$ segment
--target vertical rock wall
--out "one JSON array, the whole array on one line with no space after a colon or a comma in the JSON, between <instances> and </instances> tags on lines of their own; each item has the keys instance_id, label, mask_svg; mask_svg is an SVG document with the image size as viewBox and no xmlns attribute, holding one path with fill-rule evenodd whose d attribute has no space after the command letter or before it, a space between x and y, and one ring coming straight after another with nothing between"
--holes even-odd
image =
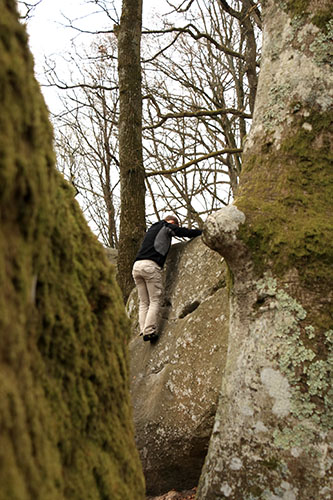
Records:
<instances>
[{"instance_id":1,"label":"vertical rock wall","mask_svg":"<svg viewBox=\"0 0 333 500\"><path fill-rule=\"evenodd\" d=\"M137 500L144 498L144 482L133 436L131 407L129 402L127 348L128 324L112 268L107 262L103 249L89 230L68 184L57 174L52 146L52 132L43 100L33 75L33 61L27 47L26 32L18 22L15 1L0 0L0 329L0 500L127 499Z\"/></svg>"},{"instance_id":2,"label":"vertical rock wall","mask_svg":"<svg viewBox=\"0 0 333 500\"><path fill-rule=\"evenodd\" d=\"M166 264L164 305L162 309L159 341L153 344L144 342L137 330L130 342L131 368L131 387L137 443L144 469L148 493L157 495L173 489L184 490L197 485L213 426L222 373L224 368L228 338L229 314L229 302L225 264L219 255L205 246L199 237L189 243L172 245ZM128 304L134 324L137 320L136 293L132 293Z\"/></svg>"}]
</instances>

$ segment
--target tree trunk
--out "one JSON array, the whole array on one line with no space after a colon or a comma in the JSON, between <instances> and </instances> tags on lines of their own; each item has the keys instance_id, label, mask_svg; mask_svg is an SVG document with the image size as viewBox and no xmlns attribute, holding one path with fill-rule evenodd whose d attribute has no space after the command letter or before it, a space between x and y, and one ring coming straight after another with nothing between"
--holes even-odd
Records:
<instances>
[{"instance_id":1,"label":"tree trunk","mask_svg":"<svg viewBox=\"0 0 333 500\"><path fill-rule=\"evenodd\" d=\"M141 83L140 48L142 16L142 0L123 0L120 26L118 32L118 65L120 100L119 133L119 153L120 169L121 203L118 269L118 279L125 301L133 287L131 272L132 265L145 229L145 194L144 173L142 153L142 106Z\"/></svg>"},{"instance_id":2,"label":"tree trunk","mask_svg":"<svg viewBox=\"0 0 333 500\"><path fill-rule=\"evenodd\" d=\"M332 391L331 382L333 334L333 223L332 219L333 199L332 138L329 128L332 120L333 80L330 64L330 39L332 35L331 0L299 2L266 0L263 4L264 24L263 56L253 123L245 148L243 169L238 196L234 204L223 209L207 220L204 235L206 243L224 256L229 266L232 285L230 296L231 316L228 358L222 384L222 391L208 453L198 489L198 500L228 499L303 500L329 500L332 490L330 480L332 424Z\"/></svg>"},{"instance_id":3,"label":"tree trunk","mask_svg":"<svg viewBox=\"0 0 333 500\"><path fill-rule=\"evenodd\" d=\"M245 54L246 62L246 72L249 88L249 105L251 113L253 113L254 109L258 80L256 68L256 57L257 51L255 35L255 31L250 18L249 11L251 10L250 3L243 0L243 8L241 13L242 15L240 22L242 32L246 40L246 50Z\"/></svg>"}]
</instances>

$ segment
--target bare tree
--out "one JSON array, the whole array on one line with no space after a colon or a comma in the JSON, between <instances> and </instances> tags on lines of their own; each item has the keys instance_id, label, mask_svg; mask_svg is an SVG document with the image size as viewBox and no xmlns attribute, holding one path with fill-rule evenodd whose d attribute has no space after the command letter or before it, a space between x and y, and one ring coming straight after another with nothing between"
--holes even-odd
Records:
<instances>
[{"instance_id":1,"label":"bare tree","mask_svg":"<svg viewBox=\"0 0 333 500\"><path fill-rule=\"evenodd\" d=\"M140 53L142 18L142 0L123 0L121 20L117 31L118 43L119 110L119 143L120 197L121 202L118 271L118 279L125 301L133 287L133 279L131 273L133 263L145 230L145 176L142 153L142 107L141 84L141 68Z\"/></svg>"},{"instance_id":2,"label":"bare tree","mask_svg":"<svg viewBox=\"0 0 333 500\"><path fill-rule=\"evenodd\" d=\"M116 62L116 42L115 37L110 36L91 46L88 54L76 51L71 60L72 66L76 68L72 81L65 83L59 80L57 73L49 66L49 82L67 90L62 97L63 111L54 117L56 128L56 146L59 168L75 187L80 202L87 218L97 234L106 246L118 248L120 202L118 144L118 109L119 99Z\"/></svg>"},{"instance_id":3,"label":"bare tree","mask_svg":"<svg viewBox=\"0 0 333 500\"><path fill-rule=\"evenodd\" d=\"M36 0L28 2L24 1L18 1L17 3L20 14L20 20L26 22L30 20L33 15L36 8L42 1L43 0Z\"/></svg>"},{"instance_id":4,"label":"bare tree","mask_svg":"<svg viewBox=\"0 0 333 500\"><path fill-rule=\"evenodd\" d=\"M250 124L252 104L255 94L256 84L249 84L247 75L249 62L241 12L232 10L232 15L216 2L208 0L199 0L182 5L189 21L185 27L178 28L168 22L162 29L146 35L155 37L155 45L150 44L151 50L145 53L145 80L144 84L147 111L145 115L144 136L148 142L145 161L147 176L151 177L163 175L171 184L179 181L182 174L185 187L185 173L189 177L196 171L200 181L200 187L193 183L193 192L197 193L197 202L201 205L213 196L211 211L222 204L227 204L232 194L236 195L241 167L242 145ZM251 63L258 75L257 58L260 46L260 35L251 24L251 40L255 41L255 52L251 51ZM151 187L151 191L158 193L160 181ZM198 219L199 213L193 208L193 217ZM242 2L235 2L243 9ZM249 9L245 14L250 18Z\"/></svg>"}]
</instances>

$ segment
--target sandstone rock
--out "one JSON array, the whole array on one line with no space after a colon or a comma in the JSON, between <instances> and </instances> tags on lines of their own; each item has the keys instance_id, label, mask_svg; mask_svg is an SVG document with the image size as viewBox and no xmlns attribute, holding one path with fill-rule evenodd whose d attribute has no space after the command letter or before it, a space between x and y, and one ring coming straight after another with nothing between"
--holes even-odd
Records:
<instances>
[{"instance_id":1,"label":"sandstone rock","mask_svg":"<svg viewBox=\"0 0 333 500\"><path fill-rule=\"evenodd\" d=\"M108 263L104 250L90 230L74 198L72 189L56 171L54 154L52 150L52 132L44 102L33 74L33 61L28 49L26 32L18 21L15 1L0 0L0 314L0 500L80 500L85 499L140 500L144 498L144 484L141 466L135 446L129 393L128 364L126 341L129 334L129 326L112 266Z\"/></svg>"},{"instance_id":2,"label":"sandstone rock","mask_svg":"<svg viewBox=\"0 0 333 500\"><path fill-rule=\"evenodd\" d=\"M226 284L226 269L220 256L206 247L199 237L192 241L174 245L170 251L165 268L165 297L161 316L160 337L156 344L145 343L139 335L137 320L137 305L136 292L132 293L128 303L134 331L130 346L131 368L131 386L136 432L136 439L144 469L148 494L159 495L174 488L180 491L191 488L196 485L201 471L212 429L227 347L228 325L228 294Z\"/></svg>"}]
</instances>

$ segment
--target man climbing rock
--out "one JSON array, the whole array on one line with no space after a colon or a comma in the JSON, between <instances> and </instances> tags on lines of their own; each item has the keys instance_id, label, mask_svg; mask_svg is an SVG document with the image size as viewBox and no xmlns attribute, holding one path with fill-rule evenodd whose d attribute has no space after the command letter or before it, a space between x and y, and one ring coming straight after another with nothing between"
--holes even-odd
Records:
<instances>
[{"instance_id":1,"label":"man climbing rock","mask_svg":"<svg viewBox=\"0 0 333 500\"><path fill-rule=\"evenodd\" d=\"M185 228L180 227L177 217L173 215L168 215L165 219L154 224L147 231L134 263L132 273L138 291L139 303L139 317L140 335L143 335L143 341L155 341L158 337L157 328L161 299L163 290L162 275L162 270L171 245L171 240L173 236L193 238L202 234L202 230Z\"/></svg>"}]
</instances>

